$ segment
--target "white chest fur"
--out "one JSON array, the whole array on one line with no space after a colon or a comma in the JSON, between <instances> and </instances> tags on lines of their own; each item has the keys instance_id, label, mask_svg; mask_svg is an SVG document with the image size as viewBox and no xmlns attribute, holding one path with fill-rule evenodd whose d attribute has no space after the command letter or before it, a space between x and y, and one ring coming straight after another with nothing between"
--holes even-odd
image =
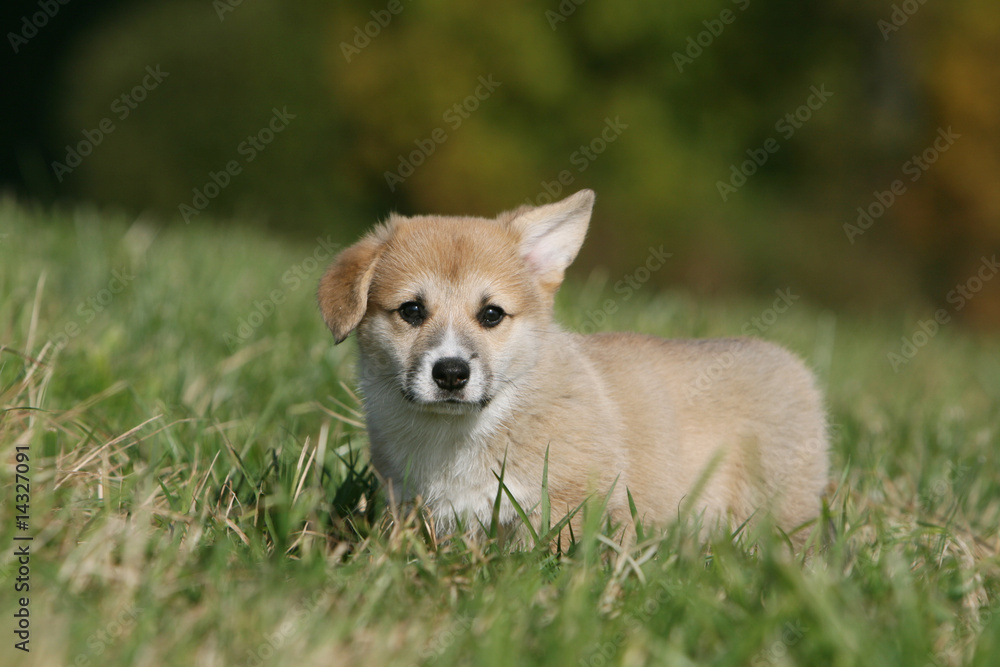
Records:
<instances>
[{"instance_id":1,"label":"white chest fur","mask_svg":"<svg viewBox=\"0 0 1000 667\"><path fill-rule=\"evenodd\" d=\"M487 407L477 412L451 415L427 413L396 397L366 403L373 461L380 474L391 484L396 500L410 500L420 497L432 513L439 534L453 532L460 521L465 529L489 527L499 487L498 478L503 468L504 485L526 512L537 504L541 490L527 480L519 478L509 461L518 453L509 449L504 423L512 408L505 396L500 394ZM499 518L501 525L516 522L517 514L504 491Z\"/></svg>"}]
</instances>

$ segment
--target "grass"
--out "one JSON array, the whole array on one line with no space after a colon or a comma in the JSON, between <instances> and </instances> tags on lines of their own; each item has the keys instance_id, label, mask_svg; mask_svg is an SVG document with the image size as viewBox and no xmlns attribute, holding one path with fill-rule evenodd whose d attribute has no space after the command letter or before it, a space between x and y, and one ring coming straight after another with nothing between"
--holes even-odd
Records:
<instances>
[{"instance_id":1,"label":"grass","mask_svg":"<svg viewBox=\"0 0 1000 667\"><path fill-rule=\"evenodd\" d=\"M498 544L434 544L411 514L388 511L365 464L365 435L351 381L353 342L334 348L312 301L326 243L298 244L231 227L193 226L159 231L154 224L94 212L52 213L28 209L0 202L0 561L2 664L61 665L705 665L992 665L1000 649L1000 473L1000 345L950 324L942 329L896 374L885 359L927 314L919 309L854 319L817 309L802 299L755 333L788 345L810 361L827 390L834 433L832 480L820 546L807 562L787 557L779 536L762 531L754 548L718 533L706 545L681 523L645 540L628 558L617 557L596 523L563 555L544 548L511 551ZM658 293L648 284L624 300L607 277L596 274L567 284L560 296L560 316L568 326L585 327L609 299L621 299L602 327L640 330L670 336L733 335L756 318L765 323L772 299L698 301L681 291ZM16 529L15 472L18 447L28 446L31 484L29 531ZM30 592L16 594L15 535L31 535ZM30 597L30 654L14 649L15 613L20 595Z\"/></svg>"}]
</instances>

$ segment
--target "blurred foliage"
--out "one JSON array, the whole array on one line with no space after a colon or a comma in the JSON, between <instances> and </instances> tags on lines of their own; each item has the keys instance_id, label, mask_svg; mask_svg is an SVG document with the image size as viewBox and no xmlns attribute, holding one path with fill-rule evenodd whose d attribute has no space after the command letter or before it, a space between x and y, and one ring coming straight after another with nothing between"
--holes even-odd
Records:
<instances>
[{"instance_id":1,"label":"blurred foliage","mask_svg":"<svg viewBox=\"0 0 1000 667\"><path fill-rule=\"evenodd\" d=\"M1000 10L989 0L941 2L836 0L796 3L755 0L679 0L669 3L517 0L493 5L435 0L358 3L180 0L139 5L115 15L80 41L65 72L57 158L107 116L111 102L140 82L148 65L171 73L59 186L62 193L159 213L182 224L180 209L233 159L243 168L191 222L233 215L308 234L320 228L346 242L387 211L486 214L590 186L598 192L597 211L580 267L605 266L613 277L642 264L651 245L675 253L672 262L653 277L659 284L683 283L695 291L767 291L788 286L829 304L870 306L921 299L925 305L943 306L948 290L975 273L983 255L990 256L1000 236L1000 42ZM902 173L900 167L950 125L962 137L852 244L844 228ZM239 146L286 106L296 119L249 163ZM718 184L772 137L779 149L723 202ZM775 125L806 103L814 86L833 93L790 137ZM962 312L980 322L1000 322L1000 279ZM620 132L596 154L609 119ZM900 26L884 27L903 6L914 10ZM403 182L385 177L421 162ZM480 81L499 82L490 93ZM593 160L581 148L594 147Z\"/></svg>"}]
</instances>

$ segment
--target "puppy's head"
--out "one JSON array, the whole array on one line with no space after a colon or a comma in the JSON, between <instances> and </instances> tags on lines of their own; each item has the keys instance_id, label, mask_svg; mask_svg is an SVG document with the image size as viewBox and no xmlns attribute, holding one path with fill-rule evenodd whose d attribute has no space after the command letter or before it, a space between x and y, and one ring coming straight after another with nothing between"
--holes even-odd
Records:
<instances>
[{"instance_id":1,"label":"puppy's head","mask_svg":"<svg viewBox=\"0 0 1000 667\"><path fill-rule=\"evenodd\" d=\"M319 283L318 299L322 314L338 344L357 328L361 355L361 382L367 400L386 392L427 411L456 414L480 409L532 367L537 345L532 342L549 327L553 296L583 242L595 197L591 190L584 190L564 200L540 207L525 207L499 215L496 219L423 216L409 218L395 215L337 257Z\"/></svg>"}]
</instances>

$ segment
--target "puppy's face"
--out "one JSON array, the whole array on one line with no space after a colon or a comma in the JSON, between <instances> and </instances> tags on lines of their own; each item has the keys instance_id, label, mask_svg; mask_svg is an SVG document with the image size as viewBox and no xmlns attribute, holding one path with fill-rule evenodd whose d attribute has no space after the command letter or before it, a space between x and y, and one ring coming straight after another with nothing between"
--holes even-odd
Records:
<instances>
[{"instance_id":1,"label":"puppy's face","mask_svg":"<svg viewBox=\"0 0 1000 667\"><path fill-rule=\"evenodd\" d=\"M327 323L339 343L356 327L361 351L361 381L366 401L400 397L415 408L433 413L456 414L481 410L501 392L515 387L517 378L534 365L534 337L547 328L551 315L552 297L583 239L593 200L591 191L584 191L564 201L544 207L519 209L494 219L395 216L339 256L320 283L319 300Z\"/></svg>"},{"instance_id":2,"label":"puppy's face","mask_svg":"<svg viewBox=\"0 0 1000 667\"><path fill-rule=\"evenodd\" d=\"M371 282L366 312L357 330L362 353L362 378L368 394L371 390L398 391L407 401L431 411L449 413L478 409L488 404L519 367L518 350L523 350L527 332L538 326L546 313L542 299L518 252L517 240L508 228L488 220L441 218L389 219L391 234L384 244Z\"/></svg>"}]
</instances>

